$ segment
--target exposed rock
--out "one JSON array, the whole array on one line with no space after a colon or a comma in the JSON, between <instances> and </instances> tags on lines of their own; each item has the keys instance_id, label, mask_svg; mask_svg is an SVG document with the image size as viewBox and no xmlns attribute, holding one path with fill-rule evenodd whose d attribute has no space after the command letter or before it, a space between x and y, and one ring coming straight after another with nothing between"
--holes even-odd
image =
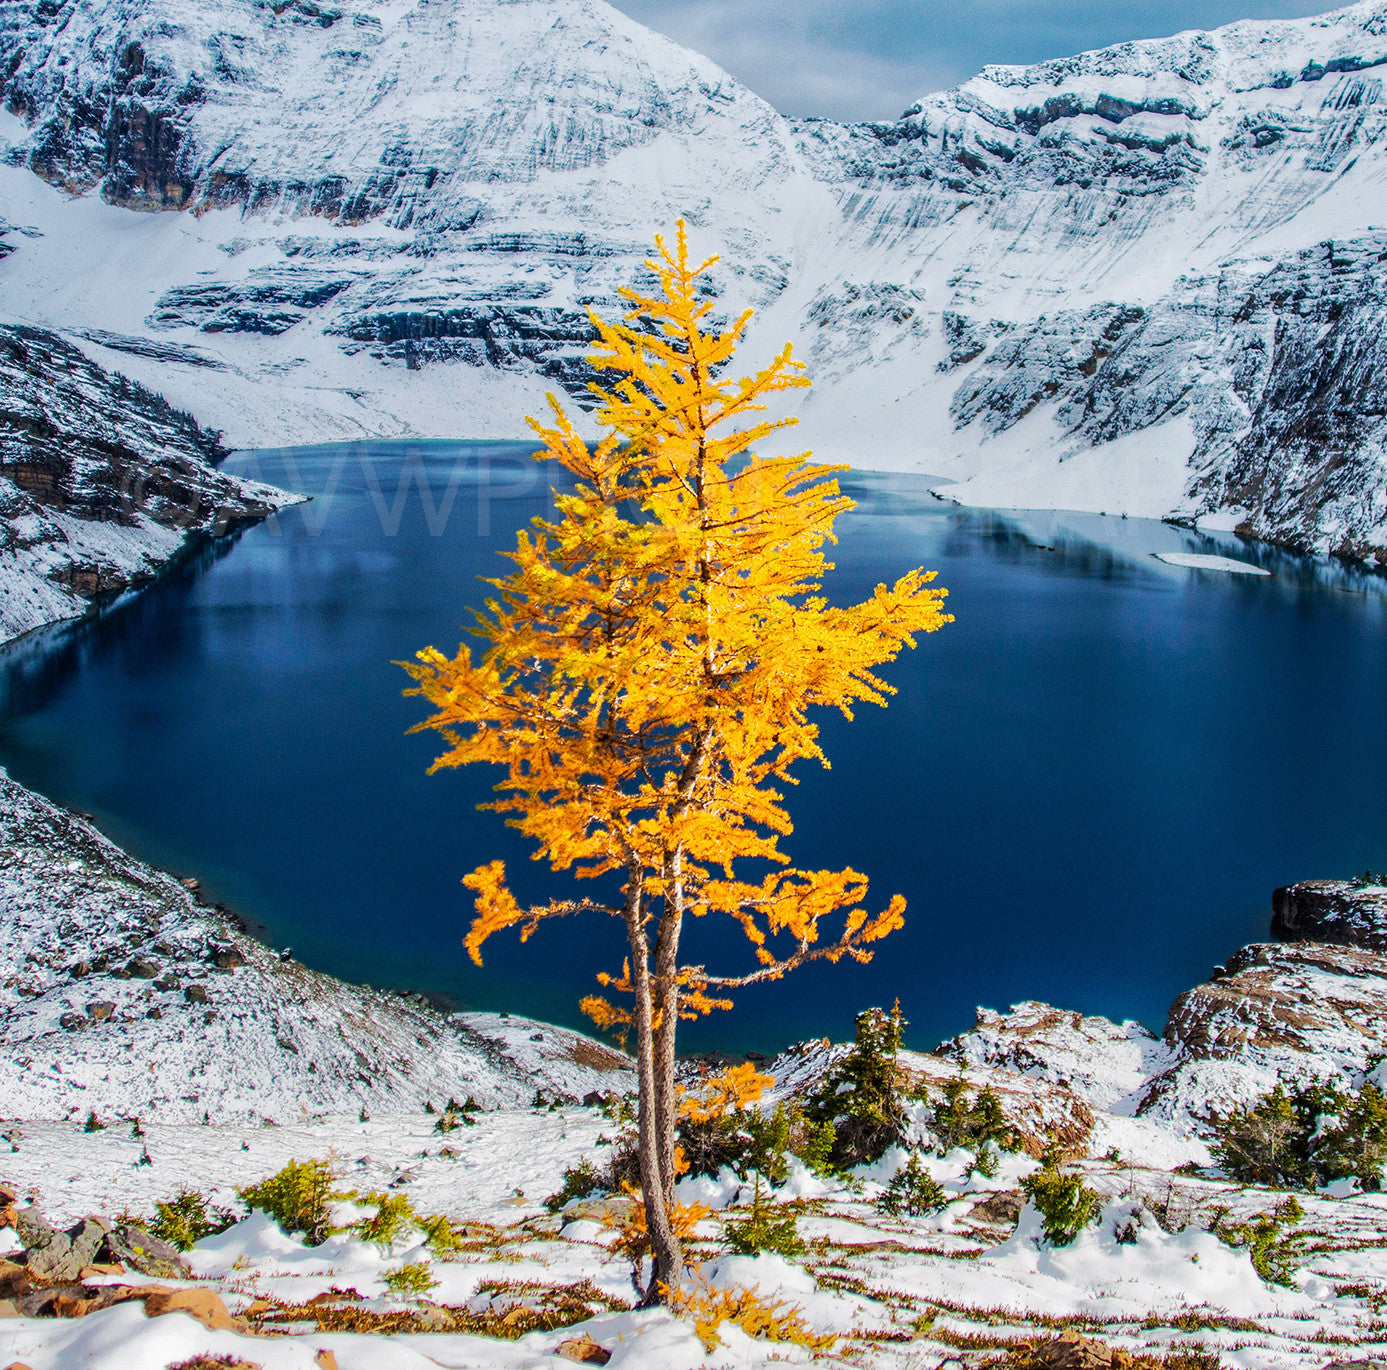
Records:
<instances>
[{"instance_id":1,"label":"exposed rock","mask_svg":"<svg viewBox=\"0 0 1387 1370\"><path fill-rule=\"evenodd\" d=\"M1285 941L1310 941L1357 947L1387 954L1387 888L1379 885L1362 886L1350 881L1310 880L1277 889L1273 895L1272 936Z\"/></svg>"},{"instance_id":2,"label":"exposed rock","mask_svg":"<svg viewBox=\"0 0 1387 1370\"><path fill-rule=\"evenodd\" d=\"M8 1300L17 1300L34 1289L34 1276L27 1266L0 1259L0 1298Z\"/></svg>"},{"instance_id":3,"label":"exposed rock","mask_svg":"<svg viewBox=\"0 0 1387 1370\"><path fill-rule=\"evenodd\" d=\"M1051 1339L1027 1343L1023 1350L1009 1358L1009 1363L1027 1370L1125 1370L1132 1365L1132 1359L1128 1354L1094 1339L1066 1331Z\"/></svg>"},{"instance_id":4,"label":"exposed rock","mask_svg":"<svg viewBox=\"0 0 1387 1370\"><path fill-rule=\"evenodd\" d=\"M142 1290L139 1295L143 1297L146 1315L152 1318L174 1313L184 1313L194 1318L211 1330L243 1330L245 1325L240 1319L233 1318L220 1298L210 1290L197 1288L170 1290Z\"/></svg>"},{"instance_id":5,"label":"exposed rock","mask_svg":"<svg viewBox=\"0 0 1387 1370\"><path fill-rule=\"evenodd\" d=\"M1057 1009L1047 1004L1027 1001L1002 1014L979 1007L973 1029L939 1045L935 1054L972 1068L994 1067L1048 1081L1072 1092L1092 1106L1120 1113L1132 1112L1149 1077L1169 1064L1170 1050L1139 1022L1117 1024L1106 1018Z\"/></svg>"},{"instance_id":6,"label":"exposed rock","mask_svg":"<svg viewBox=\"0 0 1387 1370\"><path fill-rule=\"evenodd\" d=\"M87 1017L94 1022L108 1021L114 1014L116 1005L108 1001L92 1001L87 1004Z\"/></svg>"},{"instance_id":7,"label":"exposed rock","mask_svg":"<svg viewBox=\"0 0 1387 1370\"><path fill-rule=\"evenodd\" d=\"M105 1243L109 1229L107 1224L97 1219L85 1219L65 1231L50 1230L37 1233L32 1243L20 1232L21 1239L25 1241L24 1263L31 1275L40 1280L55 1283L73 1282L79 1279L82 1270L96 1260Z\"/></svg>"},{"instance_id":8,"label":"exposed rock","mask_svg":"<svg viewBox=\"0 0 1387 1370\"><path fill-rule=\"evenodd\" d=\"M1197 1118L1248 1101L1273 1087L1277 1080L1325 1079L1344 1085L1356 1084L1375 1059L1387 1051L1387 957L1355 948L1316 943L1268 944L1249 945L1228 960L1224 976L1183 993L1172 1007L1164 1036L1173 1062L1147 1085L1140 1109L1167 1117L1180 1109Z\"/></svg>"},{"instance_id":9,"label":"exposed rock","mask_svg":"<svg viewBox=\"0 0 1387 1370\"><path fill-rule=\"evenodd\" d=\"M219 536L273 511L288 498L268 488L221 475L209 464L225 455L216 438L155 394L99 367L57 335L28 327L0 326L0 486L0 553L9 562L0 607L0 640L45 623L84 611L89 598L144 582L194 534Z\"/></svg>"},{"instance_id":10,"label":"exposed rock","mask_svg":"<svg viewBox=\"0 0 1387 1370\"><path fill-rule=\"evenodd\" d=\"M606 1365L611 1360L611 1352L601 1346L590 1335L586 1334L560 1342L554 1353L559 1359L586 1364Z\"/></svg>"},{"instance_id":11,"label":"exposed rock","mask_svg":"<svg viewBox=\"0 0 1387 1370\"><path fill-rule=\"evenodd\" d=\"M127 1224L119 1224L109 1232L98 1254L99 1261L112 1263L154 1277L169 1279L187 1279L192 1277L192 1270L182 1253L170 1244L152 1236L142 1228Z\"/></svg>"},{"instance_id":12,"label":"exposed rock","mask_svg":"<svg viewBox=\"0 0 1387 1370\"><path fill-rule=\"evenodd\" d=\"M1025 1198L1020 1190L999 1190L991 1193L974 1205L967 1215L969 1221L988 1225L1015 1226L1025 1206Z\"/></svg>"}]
</instances>

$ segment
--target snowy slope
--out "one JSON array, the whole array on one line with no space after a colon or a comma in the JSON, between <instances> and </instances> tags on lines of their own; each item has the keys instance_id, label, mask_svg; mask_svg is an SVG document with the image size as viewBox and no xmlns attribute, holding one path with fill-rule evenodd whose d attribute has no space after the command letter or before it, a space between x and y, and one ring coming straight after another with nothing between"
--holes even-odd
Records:
<instances>
[{"instance_id":1,"label":"snowy slope","mask_svg":"<svg viewBox=\"0 0 1387 1370\"><path fill-rule=\"evenodd\" d=\"M513 436L554 385L583 396L589 305L610 313L655 232L685 214L699 248L726 253L725 302L757 306L753 357L791 337L818 384L802 405L805 442L826 458L937 473L962 501L1200 518L1301 547L1371 559L1387 542L1383 457L1384 65L1387 61L1387 4L1374 0L1317 19L1252 23L1118 47L1026 68L995 67L883 124L790 123L714 66L594 0L373 0L198 6L183 0L6 0L0 7L0 219L0 314L60 330L245 446L378 434Z\"/></svg>"},{"instance_id":2,"label":"snowy slope","mask_svg":"<svg viewBox=\"0 0 1387 1370\"><path fill-rule=\"evenodd\" d=\"M538 1090L557 1100L624 1086L626 1058L576 1033L516 1018L485 1014L443 1015L422 1000L350 986L285 959L242 934L222 911L202 907L183 884L121 852L86 822L0 777L0 1114L12 1118L85 1119L89 1111L170 1123L295 1121L378 1112L413 1113L471 1095L483 1106L529 1104Z\"/></svg>"}]
</instances>

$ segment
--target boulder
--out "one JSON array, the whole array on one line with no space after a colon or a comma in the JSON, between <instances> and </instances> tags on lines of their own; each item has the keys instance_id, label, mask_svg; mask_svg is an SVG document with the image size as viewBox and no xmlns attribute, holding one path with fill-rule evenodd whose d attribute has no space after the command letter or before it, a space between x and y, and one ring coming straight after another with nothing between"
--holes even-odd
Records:
<instances>
[{"instance_id":1,"label":"boulder","mask_svg":"<svg viewBox=\"0 0 1387 1370\"><path fill-rule=\"evenodd\" d=\"M155 980L162 974L162 968L155 962L146 958L137 957L130 960L125 968L128 974L132 978Z\"/></svg>"},{"instance_id":2,"label":"boulder","mask_svg":"<svg viewBox=\"0 0 1387 1370\"><path fill-rule=\"evenodd\" d=\"M88 1020L85 1015L78 1013L67 1013L60 1016L59 1024L62 1029L70 1032L79 1030L86 1026Z\"/></svg>"},{"instance_id":3,"label":"boulder","mask_svg":"<svg viewBox=\"0 0 1387 1370\"><path fill-rule=\"evenodd\" d=\"M27 1267L7 1260L0 1260L0 1298L8 1300L16 1300L23 1295L32 1291L34 1287L34 1277Z\"/></svg>"},{"instance_id":4,"label":"boulder","mask_svg":"<svg viewBox=\"0 0 1387 1370\"><path fill-rule=\"evenodd\" d=\"M556 1356L561 1359L579 1363L605 1365L611 1360L611 1352L599 1344L588 1333L560 1342L555 1351Z\"/></svg>"},{"instance_id":5,"label":"boulder","mask_svg":"<svg viewBox=\"0 0 1387 1370\"><path fill-rule=\"evenodd\" d=\"M192 1277L191 1268L181 1252L170 1244L152 1236L142 1228L128 1224L120 1224L109 1232L98 1255L101 1261L120 1265L146 1275L167 1279L187 1279Z\"/></svg>"},{"instance_id":6,"label":"boulder","mask_svg":"<svg viewBox=\"0 0 1387 1370\"><path fill-rule=\"evenodd\" d=\"M208 1000L208 994L206 988L199 984L192 984L185 987L183 991L184 999L191 1004L206 1004Z\"/></svg>"},{"instance_id":7,"label":"boulder","mask_svg":"<svg viewBox=\"0 0 1387 1370\"><path fill-rule=\"evenodd\" d=\"M39 1280L57 1283L78 1281L82 1269L95 1262L106 1241L108 1229L105 1223L97 1219L87 1218L64 1231L50 1229L35 1232L35 1240L30 1244L21 1229L19 1235L26 1245L24 1262L30 1274Z\"/></svg>"},{"instance_id":8,"label":"boulder","mask_svg":"<svg viewBox=\"0 0 1387 1370\"><path fill-rule=\"evenodd\" d=\"M1308 880L1277 889L1273 894L1272 937L1282 941L1309 941L1356 947L1378 952L1387 952L1387 887L1376 885L1362 886L1350 881L1326 880Z\"/></svg>"},{"instance_id":9,"label":"boulder","mask_svg":"<svg viewBox=\"0 0 1387 1370\"><path fill-rule=\"evenodd\" d=\"M1015 1226L1024 1207L1025 1200L1021 1190L1000 1190L987 1195L974 1205L967 1216L970 1221L992 1226Z\"/></svg>"},{"instance_id":10,"label":"boulder","mask_svg":"<svg viewBox=\"0 0 1387 1370\"><path fill-rule=\"evenodd\" d=\"M199 1321L210 1330L245 1330L244 1321L233 1318L220 1298L210 1290L197 1288L186 1289L142 1291L146 1315L152 1318L174 1313L185 1313Z\"/></svg>"},{"instance_id":11,"label":"boulder","mask_svg":"<svg viewBox=\"0 0 1387 1370\"><path fill-rule=\"evenodd\" d=\"M106 1001L94 1001L87 1004L87 1014L89 1019L93 1021L103 1021L108 1020L114 1015L116 1004Z\"/></svg>"}]
</instances>

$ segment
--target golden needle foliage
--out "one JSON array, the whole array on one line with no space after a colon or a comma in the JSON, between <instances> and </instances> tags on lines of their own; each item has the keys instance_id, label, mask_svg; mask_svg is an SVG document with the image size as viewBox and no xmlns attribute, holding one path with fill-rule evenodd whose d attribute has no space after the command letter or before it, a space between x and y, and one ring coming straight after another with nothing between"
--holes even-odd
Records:
<instances>
[{"instance_id":1,"label":"golden needle foliage","mask_svg":"<svg viewBox=\"0 0 1387 1370\"><path fill-rule=\"evenodd\" d=\"M452 658L430 646L406 667L435 712L424 724L448 740L433 770L487 760L506 768L495 808L535 842L554 868L587 877L638 870L647 909L676 891L692 914L723 913L740 925L769 979L815 953L868 959L867 946L903 924L900 896L874 915L859 907L868 883L858 871L776 870L750 883L734 877L741 857L786 863L778 842L792 827L780 790L796 760L824 759L810 709L885 702L892 689L874 673L904 645L949 621L930 573L914 570L851 609L831 607L818 591L834 519L851 506L829 469L792 457L743 456L790 420L754 420L767 397L809 384L787 347L756 377L723 378L750 312L723 329L704 329L713 306L699 287L713 260L692 267L682 223L674 251L657 239L659 293L623 292L632 309L625 324L591 319L600 337L592 363L617 377L596 415L607 436L594 446L584 441L552 395L550 425L530 420L546 445L539 456L559 460L578 480L574 493L555 496L556 516L519 533L511 571L476 622L487 649L476 662L465 645ZM540 920L589 908L573 900L522 910L506 887L500 861L467 875L477 913L465 944L477 964L485 938L514 925L526 938ZM700 992L728 980L681 967L686 1014L713 1007ZM846 907L845 929L833 943L819 948L821 921ZM794 950L780 957L771 943L783 936ZM606 983L628 991L629 972Z\"/></svg>"},{"instance_id":2,"label":"golden needle foliage","mask_svg":"<svg viewBox=\"0 0 1387 1370\"><path fill-rule=\"evenodd\" d=\"M851 506L828 468L758 450L792 420L762 418L767 400L810 384L787 346L755 376L732 378L728 368L751 313L717 327L706 278L714 259L693 265L682 222L673 248L661 238L647 267L658 288L622 291L629 309L622 323L591 316L598 338L591 363L611 379L610 389L595 384L600 442L584 441L554 396L548 422L530 421L545 446L535 455L562 463L576 488L554 497L554 514L518 534L512 565L474 625L484 651L424 649L406 667L434 714L418 726L438 731L447 743L433 770L485 761L503 768L494 808L533 842L554 869L592 880L616 872L623 879L621 904L568 899L523 909L507 887L501 862L483 865L466 877L477 910L465 944L477 964L487 937L516 926L523 941L546 918L603 910L624 920L630 955L621 973L600 978L626 1005L593 995L582 1006L603 1027L634 1027L641 1084L642 1185L657 1247L656 1283L676 1284L682 1260L667 1218L673 1203L674 1031L677 1020L731 1005L726 993L816 960L870 959L872 945L903 924L903 898L869 913L862 873L792 868L779 843L793 828L781 793L797 761L824 763L812 710L884 703L892 690L875 672L918 635L950 622L932 574L916 568L852 608L832 606L819 589L835 518ZM677 961L684 918L723 915L742 930L754 968L722 973ZM745 861L770 873L739 875Z\"/></svg>"}]
</instances>

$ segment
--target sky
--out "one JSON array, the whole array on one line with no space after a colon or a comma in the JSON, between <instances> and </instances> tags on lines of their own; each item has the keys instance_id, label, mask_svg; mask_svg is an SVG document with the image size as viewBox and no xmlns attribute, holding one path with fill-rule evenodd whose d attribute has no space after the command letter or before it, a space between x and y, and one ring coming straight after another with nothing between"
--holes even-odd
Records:
<instances>
[{"instance_id":1,"label":"sky","mask_svg":"<svg viewBox=\"0 0 1387 1370\"><path fill-rule=\"evenodd\" d=\"M889 120L925 94L957 85L991 63L1027 64L1138 38L1163 37L1183 30L1215 28L1240 19L1302 17L1338 7L1333 0L1135 0L1030 0L945 0L929 4L921 0L611 0L617 7L645 24L710 57L787 115Z\"/></svg>"}]
</instances>

